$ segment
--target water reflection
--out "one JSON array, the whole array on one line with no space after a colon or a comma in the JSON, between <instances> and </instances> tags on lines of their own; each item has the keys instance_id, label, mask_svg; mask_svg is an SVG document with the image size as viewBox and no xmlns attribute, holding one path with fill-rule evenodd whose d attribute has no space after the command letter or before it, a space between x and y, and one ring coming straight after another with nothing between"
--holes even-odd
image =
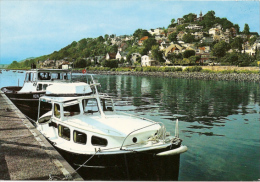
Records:
<instances>
[{"instance_id":1,"label":"water reflection","mask_svg":"<svg viewBox=\"0 0 260 182\"><path fill-rule=\"evenodd\" d=\"M140 112L144 112L147 110L159 109L162 114L170 113L171 117L165 117L165 119L176 120L174 119L179 119L183 121L192 123L194 122L208 126L223 126L226 122L221 120L229 115L241 113L244 114L255 112L252 108L248 107L249 102L252 101L256 103L259 102L259 87L255 87L255 89L251 89L249 85L253 83L239 82L223 82L194 80L176 79L157 77L145 77L123 76L98 76L99 82L102 84L101 91L107 93L117 98L122 100L115 105L120 106L120 111L122 106L132 105L136 107L129 109L135 111L136 113Z\"/></svg>"}]
</instances>

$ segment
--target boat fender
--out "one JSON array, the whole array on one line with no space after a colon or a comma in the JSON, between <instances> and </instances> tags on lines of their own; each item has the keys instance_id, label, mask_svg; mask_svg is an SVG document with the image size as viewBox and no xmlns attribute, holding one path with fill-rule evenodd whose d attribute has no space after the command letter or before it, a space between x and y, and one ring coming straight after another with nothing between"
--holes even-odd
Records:
<instances>
[{"instance_id":1,"label":"boat fender","mask_svg":"<svg viewBox=\"0 0 260 182\"><path fill-rule=\"evenodd\" d=\"M175 149L166 151L156 154L158 156L162 156L175 155L183 153L187 151L188 150L187 146L180 146L180 147Z\"/></svg>"}]
</instances>

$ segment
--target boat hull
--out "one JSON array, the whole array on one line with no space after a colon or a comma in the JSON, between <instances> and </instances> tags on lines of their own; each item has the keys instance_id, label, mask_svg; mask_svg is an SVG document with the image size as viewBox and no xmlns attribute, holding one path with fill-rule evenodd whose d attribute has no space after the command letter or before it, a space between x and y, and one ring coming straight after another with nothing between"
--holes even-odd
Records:
<instances>
[{"instance_id":1,"label":"boat hull","mask_svg":"<svg viewBox=\"0 0 260 182\"><path fill-rule=\"evenodd\" d=\"M157 156L156 154L172 149L170 146L163 149L158 149L149 151L141 152L133 152L124 154L104 155L89 155L77 154L66 151L56 148L65 159L69 162L71 166L75 169L79 168L77 172L86 180L142 180L149 181L153 180L168 181L174 181L178 180L180 154L175 155L161 156Z\"/></svg>"},{"instance_id":2,"label":"boat hull","mask_svg":"<svg viewBox=\"0 0 260 182\"><path fill-rule=\"evenodd\" d=\"M20 93L18 91L22 88L20 87L4 87L1 89L4 93L13 103L21 112L30 118L35 121L37 120L38 113L39 97L45 94L45 91L41 92Z\"/></svg>"}]
</instances>

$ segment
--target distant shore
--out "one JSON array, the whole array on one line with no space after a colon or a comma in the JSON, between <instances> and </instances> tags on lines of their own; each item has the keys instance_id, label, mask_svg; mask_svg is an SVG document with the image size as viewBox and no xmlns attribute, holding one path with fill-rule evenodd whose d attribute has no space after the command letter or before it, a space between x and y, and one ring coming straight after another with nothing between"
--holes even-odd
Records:
<instances>
[{"instance_id":1,"label":"distant shore","mask_svg":"<svg viewBox=\"0 0 260 182\"><path fill-rule=\"evenodd\" d=\"M236 73L226 73L228 74L220 73L215 73L195 72L143 72L133 71L135 72L130 71L126 72L108 71L93 71L87 70L87 73L93 74L108 75L125 75L144 76L151 76L170 77L174 78L193 79L207 80L226 81L242 81L255 82L259 82L260 84L260 73L258 74ZM74 71L77 72L82 72L80 71Z\"/></svg>"}]
</instances>

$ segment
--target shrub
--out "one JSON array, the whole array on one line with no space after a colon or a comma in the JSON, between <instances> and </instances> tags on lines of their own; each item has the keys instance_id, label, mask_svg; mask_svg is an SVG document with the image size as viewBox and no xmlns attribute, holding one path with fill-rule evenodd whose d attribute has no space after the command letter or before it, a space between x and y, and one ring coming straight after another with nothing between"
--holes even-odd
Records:
<instances>
[{"instance_id":1,"label":"shrub","mask_svg":"<svg viewBox=\"0 0 260 182\"><path fill-rule=\"evenodd\" d=\"M177 71L182 71L184 70L180 67L178 67L174 70Z\"/></svg>"},{"instance_id":2,"label":"shrub","mask_svg":"<svg viewBox=\"0 0 260 182\"><path fill-rule=\"evenodd\" d=\"M200 72L202 69L202 67L196 66L192 67L188 67L183 71L190 72Z\"/></svg>"},{"instance_id":3,"label":"shrub","mask_svg":"<svg viewBox=\"0 0 260 182\"><path fill-rule=\"evenodd\" d=\"M137 67L136 66L135 71L143 71L143 67Z\"/></svg>"}]
</instances>

